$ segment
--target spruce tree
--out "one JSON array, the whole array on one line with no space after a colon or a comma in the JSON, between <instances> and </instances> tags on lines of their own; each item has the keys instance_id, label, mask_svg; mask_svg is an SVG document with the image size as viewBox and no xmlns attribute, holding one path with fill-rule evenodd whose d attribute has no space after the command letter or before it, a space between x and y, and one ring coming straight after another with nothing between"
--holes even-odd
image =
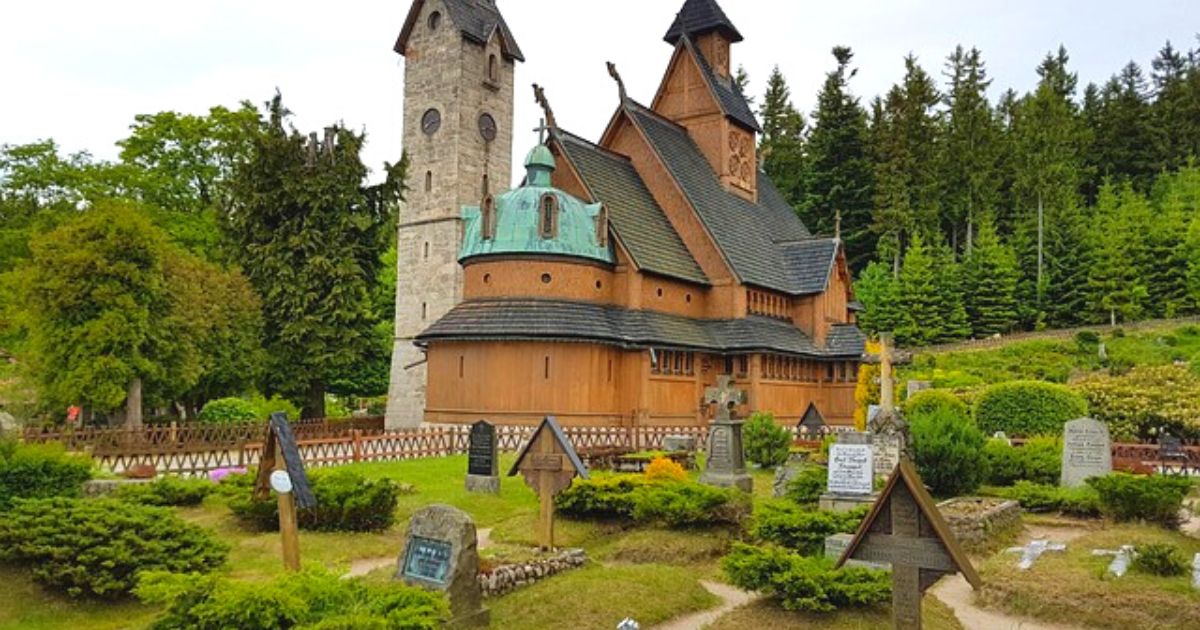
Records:
<instances>
[{"instance_id":1,"label":"spruce tree","mask_svg":"<svg viewBox=\"0 0 1200 630\"><path fill-rule=\"evenodd\" d=\"M1017 282L1019 276L1015 254L1012 249L1001 242L990 219L985 218L980 223L975 245L962 264L964 285L969 288L964 294L965 308L969 318L974 336L979 338L1011 332L1015 328L1018 318L1016 296Z\"/></svg>"},{"instance_id":2,"label":"spruce tree","mask_svg":"<svg viewBox=\"0 0 1200 630\"><path fill-rule=\"evenodd\" d=\"M812 128L808 140L801 209L801 217L813 233L833 233L835 218L839 211L842 219L841 234L850 267L855 271L861 270L874 255L877 238L871 230L872 169L868 153L868 134L866 112L848 89L849 80L858 72L850 66L854 55L848 47L837 47L832 50L838 66L827 75L818 97L818 105L812 116Z\"/></svg>"},{"instance_id":3,"label":"spruce tree","mask_svg":"<svg viewBox=\"0 0 1200 630\"><path fill-rule=\"evenodd\" d=\"M1176 173L1161 176L1156 184L1153 202L1154 212L1146 238L1147 256L1150 263L1148 282L1150 314L1155 317L1174 317L1194 313L1198 303L1189 292L1189 265L1191 254L1188 241L1190 219L1200 213L1200 168L1186 165Z\"/></svg>"},{"instance_id":4,"label":"spruce tree","mask_svg":"<svg viewBox=\"0 0 1200 630\"><path fill-rule=\"evenodd\" d=\"M937 339L939 343L960 340L970 336L971 330L967 313L964 304L961 266L956 260L954 250L947 244L943 242L931 248L934 262L934 273L939 295L940 306L943 325L941 332Z\"/></svg>"},{"instance_id":5,"label":"spruce tree","mask_svg":"<svg viewBox=\"0 0 1200 630\"><path fill-rule=\"evenodd\" d=\"M934 257L920 234L915 234L905 254L899 280L900 290L901 318L896 330L897 339L901 344L919 346L930 344L943 337L945 328L943 297L936 274Z\"/></svg>"},{"instance_id":6,"label":"spruce tree","mask_svg":"<svg viewBox=\"0 0 1200 630\"><path fill-rule=\"evenodd\" d=\"M1099 181L1109 179L1116 181L1131 181L1137 190L1147 193L1152 183L1158 163L1149 96L1149 86L1139 66L1131 61L1100 90L1100 104L1093 121L1094 126L1091 150L1096 163L1096 173L1088 173Z\"/></svg>"},{"instance_id":7,"label":"spruce tree","mask_svg":"<svg viewBox=\"0 0 1200 630\"><path fill-rule=\"evenodd\" d=\"M1185 165L1189 157L1200 157L1200 72L1195 55L1188 55L1174 48L1168 40L1152 63L1152 79L1156 97L1151 108L1151 115L1154 127L1156 161L1155 170L1175 170Z\"/></svg>"},{"instance_id":8,"label":"spruce tree","mask_svg":"<svg viewBox=\"0 0 1200 630\"><path fill-rule=\"evenodd\" d=\"M804 169L804 118L791 102L790 90L777 65L770 75L760 114L763 130L759 151L765 172L787 200L795 206L801 201Z\"/></svg>"},{"instance_id":9,"label":"spruce tree","mask_svg":"<svg viewBox=\"0 0 1200 630\"><path fill-rule=\"evenodd\" d=\"M1088 282L1092 293L1091 306L1099 319L1114 325L1119 322L1135 320L1140 316L1148 294L1145 281L1138 264L1143 249L1140 242L1143 234L1133 232L1143 221L1141 205L1145 203L1139 199L1127 182L1119 192L1112 183L1101 186L1093 219L1092 248L1094 258L1088 274ZM1144 214L1149 214L1146 206Z\"/></svg>"},{"instance_id":10,"label":"spruce tree","mask_svg":"<svg viewBox=\"0 0 1200 630\"><path fill-rule=\"evenodd\" d=\"M1000 195L1001 177L999 169L1001 132L999 123L988 102L986 92L991 83L978 49L965 50L960 45L947 60L945 75L949 80L949 88L944 96L944 104L947 110L946 124L940 162L943 190L944 226L956 251L971 251L975 226L981 216L992 216Z\"/></svg>"},{"instance_id":11,"label":"spruce tree","mask_svg":"<svg viewBox=\"0 0 1200 630\"><path fill-rule=\"evenodd\" d=\"M900 295L900 286L890 267L879 262L870 262L854 283L854 296L863 304L864 310L858 317L858 324L863 330L873 334L884 332L893 332L899 328L904 320Z\"/></svg>"}]
</instances>

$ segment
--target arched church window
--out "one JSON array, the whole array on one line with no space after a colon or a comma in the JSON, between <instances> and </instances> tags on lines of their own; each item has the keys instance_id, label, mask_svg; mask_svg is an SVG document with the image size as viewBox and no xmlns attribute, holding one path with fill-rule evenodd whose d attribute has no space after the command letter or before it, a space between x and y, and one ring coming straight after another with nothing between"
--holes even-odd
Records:
<instances>
[{"instance_id":1,"label":"arched church window","mask_svg":"<svg viewBox=\"0 0 1200 630\"><path fill-rule=\"evenodd\" d=\"M495 216L494 199L491 195L487 195L483 200L481 206L481 235L483 240L489 240L494 238L496 220Z\"/></svg>"},{"instance_id":2,"label":"arched church window","mask_svg":"<svg viewBox=\"0 0 1200 630\"><path fill-rule=\"evenodd\" d=\"M430 30L436 30L440 26L441 20L441 13L437 11L433 11L429 16L428 21L428 25Z\"/></svg>"},{"instance_id":3,"label":"arched church window","mask_svg":"<svg viewBox=\"0 0 1200 630\"><path fill-rule=\"evenodd\" d=\"M558 203L556 197L552 194L546 193L541 199L541 206L540 229L542 238L546 239L555 238L557 227L557 215Z\"/></svg>"}]
</instances>

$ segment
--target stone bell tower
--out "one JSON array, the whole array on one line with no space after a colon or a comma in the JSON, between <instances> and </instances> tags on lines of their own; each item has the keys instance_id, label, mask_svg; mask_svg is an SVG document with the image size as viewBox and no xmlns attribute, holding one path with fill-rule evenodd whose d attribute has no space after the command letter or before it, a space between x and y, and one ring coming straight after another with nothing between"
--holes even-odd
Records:
<instances>
[{"instance_id":1,"label":"stone bell tower","mask_svg":"<svg viewBox=\"0 0 1200 630\"><path fill-rule=\"evenodd\" d=\"M478 206L486 194L510 188L515 64L525 59L493 0L414 0L394 50L405 57L403 147L410 160L407 199L399 218L395 337L386 420L387 428L417 427L424 418L426 375L423 352L412 343L415 337L462 300L463 273L457 261L462 236L461 207Z\"/></svg>"}]
</instances>

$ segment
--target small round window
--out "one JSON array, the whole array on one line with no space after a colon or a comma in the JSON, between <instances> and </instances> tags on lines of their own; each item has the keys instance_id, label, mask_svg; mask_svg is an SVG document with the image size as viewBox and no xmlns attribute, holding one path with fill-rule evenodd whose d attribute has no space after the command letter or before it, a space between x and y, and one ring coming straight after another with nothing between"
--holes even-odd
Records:
<instances>
[{"instance_id":1,"label":"small round window","mask_svg":"<svg viewBox=\"0 0 1200 630\"><path fill-rule=\"evenodd\" d=\"M662 288L658 288L657 291L657 296L661 298L661 296L662 298L664 293Z\"/></svg>"},{"instance_id":2,"label":"small round window","mask_svg":"<svg viewBox=\"0 0 1200 630\"><path fill-rule=\"evenodd\" d=\"M598 290L602 289L602 281L598 280L595 283L595 288Z\"/></svg>"},{"instance_id":3,"label":"small round window","mask_svg":"<svg viewBox=\"0 0 1200 630\"><path fill-rule=\"evenodd\" d=\"M434 11L429 15L428 20L428 25L430 30L436 30L440 25L442 16L440 12Z\"/></svg>"},{"instance_id":4,"label":"small round window","mask_svg":"<svg viewBox=\"0 0 1200 630\"><path fill-rule=\"evenodd\" d=\"M541 282L544 284L548 284L552 281L552 277L549 273L545 273L541 275Z\"/></svg>"},{"instance_id":5,"label":"small round window","mask_svg":"<svg viewBox=\"0 0 1200 630\"><path fill-rule=\"evenodd\" d=\"M486 274L483 276L483 280L484 284L490 284L491 276L490 274Z\"/></svg>"}]
</instances>

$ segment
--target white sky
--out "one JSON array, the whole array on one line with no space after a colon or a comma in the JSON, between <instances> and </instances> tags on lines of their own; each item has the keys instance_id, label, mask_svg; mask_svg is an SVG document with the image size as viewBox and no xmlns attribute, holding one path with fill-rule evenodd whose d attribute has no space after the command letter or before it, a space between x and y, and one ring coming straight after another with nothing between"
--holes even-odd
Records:
<instances>
[{"instance_id":1,"label":"white sky","mask_svg":"<svg viewBox=\"0 0 1200 630\"><path fill-rule=\"evenodd\" d=\"M0 143L22 143L52 136L69 151L85 149L102 158L116 158L115 141L125 136L135 114L168 110L199 113L216 104L232 106L244 98L262 104L279 88L300 129L315 130L337 119L369 133L365 159L373 168L400 156L403 60L391 50L410 4L408 0L289 0L104 0L28 0L6 2L0 23ZM937 0L875 1L721 0L723 8L747 40L733 48L733 63L747 66L759 99L771 66L779 64L790 84L796 105L808 115L825 73L834 65L829 50L839 43L853 47L860 70L851 87L865 102L902 78L904 55L913 51L931 74L940 77L943 60L957 43L981 48L993 79L993 96L1010 86L1024 92L1036 83L1035 66L1048 50L1065 43L1082 86L1091 81L1102 82L1132 58L1145 67L1168 38L1180 49L1194 48L1200 25L1200 7L1195 0L1013 0L982 2ZM514 167L532 144L539 114L529 84L544 84L561 126L595 140L616 105L616 88L606 73L604 61L616 62L634 99L650 101L672 51L661 39L684 0L499 0L499 4L528 61L518 66Z\"/></svg>"}]
</instances>

